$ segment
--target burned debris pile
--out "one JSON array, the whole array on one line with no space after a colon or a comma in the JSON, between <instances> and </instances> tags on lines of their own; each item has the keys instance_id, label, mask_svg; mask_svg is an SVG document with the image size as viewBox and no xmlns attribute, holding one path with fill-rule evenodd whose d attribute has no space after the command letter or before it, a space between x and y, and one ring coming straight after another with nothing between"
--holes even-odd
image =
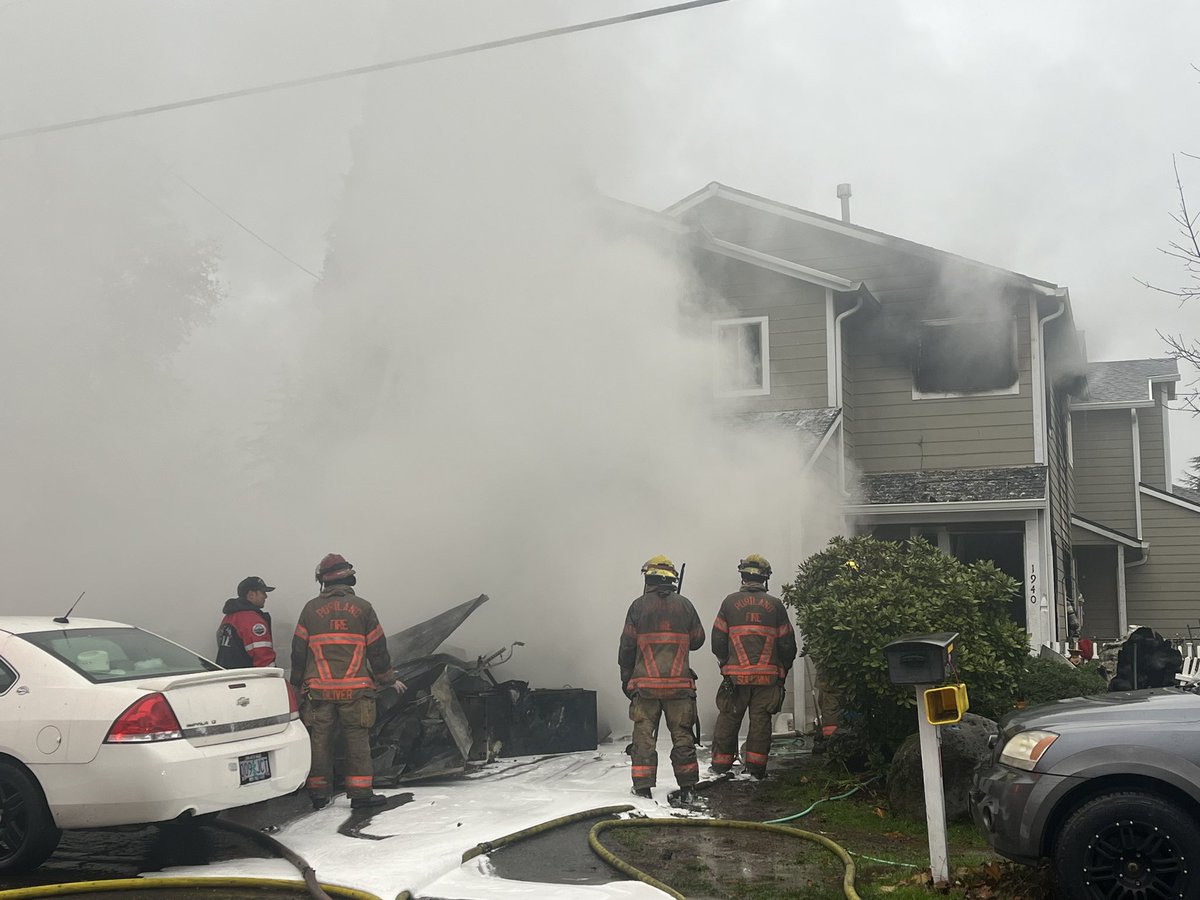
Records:
<instances>
[{"instance_id":1,"label":"burned debris pile","mask_svg":"<svg viewBox=\"0 0 1200 900\"><path fill-rule=\"evenodd\" d=\"M510 660L520 641L470 661L436 650L489 597L482 595L388 638L388 646L399 678L409 687L403 696L388 690L380 694L371 739L376 786L383 787L462 772L472 763L483 763L499 757L549 754L597 748L596 692L582 689L538 689L521 680L497 681L490 669Z\"/></svg>"}]
</instances>

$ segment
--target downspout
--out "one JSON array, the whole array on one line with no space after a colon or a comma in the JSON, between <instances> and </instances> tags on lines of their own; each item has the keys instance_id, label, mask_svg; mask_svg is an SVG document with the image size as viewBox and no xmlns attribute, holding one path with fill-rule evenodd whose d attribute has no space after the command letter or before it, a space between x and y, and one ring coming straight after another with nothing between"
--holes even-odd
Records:
<instances>
[{"instance_id":1,"label":"downspout","mask_svg":"<svg viewBox=\"0 0 1200 900\"><path fill-rule=\"evenodd\" d=\"M1037 344L1032 376L1036 395L1033 399L1036 424L1034 439L1034 464L1048 464L1048 450L1045 442L1048 432L1048 412L1046 394L1046 380L1045 325L1066 313L1066 288L1059 288L1056 292L1059 304L1056 311L1043 318L1038 318L1035 339ZM1055 561L1051 556L1053 525L1051 506L1053 495L1050 476L1048 471L1043 527L1039 529L1040 553L1043 576L1043 593L1039 605L1042 633L1053 641L1057 630L1057 586ZM1036 316L1036 297L1033 301Z\"/></svg>"},{"instance_id":2,"label":"downspout","mask_svg":"<svg viewBox=\"0 0 1200 900\"><path fill-rule=\"evenodd\" d=\"M864 304L864 299L860 293L854 306L836 316L833 329L834 333L835 369L834 394L835 406L841 411L843 401L842 334L842 324L843 320L860 311ZM841 415L839 466L839 485L843 495L847 493L846 478L846 467L845 418Z\"/></svg>"},{"instance_id":3,"label":"downspout","mask_svg":"<svg viewBox=\"0 0 1200 900\"><path fill-rule=\"evenodd\" d=\"M1140 430L1138 416L1136 408L1131 408L1131 431L1133 463L1133 485L1135 505L1135 535L1140 541L1143 537L1142 506L1140 487L1142 480L1141 452L1140 447Z\"/></svg>"}]
</instances>

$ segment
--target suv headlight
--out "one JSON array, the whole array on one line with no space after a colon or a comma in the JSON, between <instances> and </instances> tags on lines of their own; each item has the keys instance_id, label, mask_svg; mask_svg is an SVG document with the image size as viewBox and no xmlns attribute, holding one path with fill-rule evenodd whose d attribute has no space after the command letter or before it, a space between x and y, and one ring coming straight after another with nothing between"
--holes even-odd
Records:
<instances>
[{"instance_id":1,"label":"suv headlight","mask_svg":"<svg viewBox=\"0 0 1200 900\"><path fill-rule=\"evenodd\" d=\"M1031 772L1044 753L1058 737L1056 733L1038 730L1029 730L1018 733L1005 744L1000 756L1000 761L1005 764Z\"/></svg>"}]
</instances>

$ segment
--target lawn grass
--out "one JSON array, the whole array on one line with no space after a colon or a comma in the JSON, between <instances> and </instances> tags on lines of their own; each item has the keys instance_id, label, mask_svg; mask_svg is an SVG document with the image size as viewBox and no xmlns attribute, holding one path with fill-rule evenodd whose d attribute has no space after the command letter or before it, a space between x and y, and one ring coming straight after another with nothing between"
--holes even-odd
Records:
<instances>
[{"instance_id":1,"label":"lawn grass","mask_svg":"<svg viewBox=\"0 0 1200 900\"><path fill-rule=\"evenodd\" d=\"M846 850L855 862L857 893L865 900L928 900L933 897L969 900L1000 897L1009 900L1049 900L1052 896L1045 871L1010 864L994 854L972 824L951 824L947 831L951 884L938 890L929 883L929 849L925 823L895 817L888 811L880 780L841 800L827 799L847 792L858 783L849 775L832 772L820 765L810 765L801 770L787 771L760 784L739 784L723 797L713 795L719 817L757 821L779 818L813 807L806 815L782 824L826 837ZM688 897L739 900L837 900L842 897L843 861L818 842L748 830L684 828L666 826L658 828L626 828L613 831L612 850Z\"/></svg>"}]
</instances>

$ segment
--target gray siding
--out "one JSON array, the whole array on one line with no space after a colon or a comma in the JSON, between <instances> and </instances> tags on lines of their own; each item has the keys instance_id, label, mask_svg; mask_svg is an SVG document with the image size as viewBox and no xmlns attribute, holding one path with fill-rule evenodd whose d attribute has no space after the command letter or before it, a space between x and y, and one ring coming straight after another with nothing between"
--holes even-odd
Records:
<instances>
[{"instance_id":1,"label":"gray siding","mask_svg":"<svg viewBox=\"0 0 1200 900\"><path fill-rule=\"evenodd\" d=\"M723 301L722 308L713 315L713 319L766 316L768 320L768 338L770 361L770 393L766 395L717 399L719 407L730 410L767 411L822 408L828 406L828 375L826 333L826 293L824 288L733 260L720 258L707 260L703 270L707 287Z\"/></svg>"},{"instance_id":2,"label":"gray siding","mask_svg":"<svg viewBox=\"0 0 1200 900\"><path fill-rule=\"evenodd\" d=\"M1170 488L1167 481L1163 426L1163 410L1161 404L1150 407L1137 409L1141 455L1141 480L1152 486L1169 492ZM1153 395L1158 404L1163 403L1163 390L1161 385L1155 385Z\"/></svg>"},{"instance_id":3,"label":"gray siding","mask_svg":"<svg viewBox=\"0 0 1200 900\"><path fill-rule=\"evenodd\" d=\"M940 468L963 468L1033 464L1033 420L1031 382L1031 355L1028 316L1016 316L1019 378L1018 395L979 395L942 399L914 399L910 354L904 347L887 346L881 338L893 329L884 324L848 330L849 381L854 385L855 405L852 424L856 463L865 472L906 471ZM914 322L923 318L923 305L907 304L907 321Z\"/></svg>"},{"instance_id":4,"label":"gray siding","mask_svg":"<svg viewBox=\"0 0 1200 900\"><path fill-rule=\"evenodd\" d=\"M1130 414L1127 409L1078 411L1073 413L1074 477L1076 512L1082 517L1133 536L1136 530L1135 498L1133 480L1133 452Z\"/></svg>"},{"instance_id":5,"label":"gray siding","mask_svg":"<svg viewBox=\"0 0 1200 900\"><path fill-rule=\"evenodd\" d=\"M1191 625L1194 632L1200 620L1200 600L1196 594L1200 579L1200 511L1152 496L1142 494L1144 536L1152 543L1147 564L1128 569L1126 577L1128 615L1131 624L1147 625L1163 633L1166 637L1187 636L1187 625Z\"/></svg>"}]
</instances>

